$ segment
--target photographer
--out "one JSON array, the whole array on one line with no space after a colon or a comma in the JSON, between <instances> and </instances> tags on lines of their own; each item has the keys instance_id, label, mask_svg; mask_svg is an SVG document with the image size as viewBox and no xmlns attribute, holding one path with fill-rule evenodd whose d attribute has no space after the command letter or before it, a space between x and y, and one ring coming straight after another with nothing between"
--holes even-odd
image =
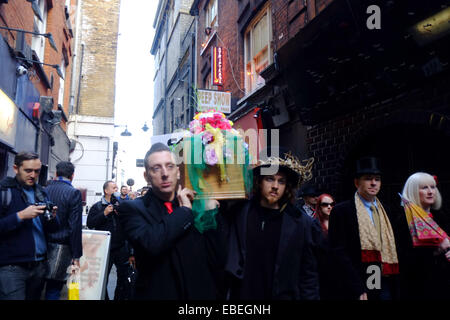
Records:
<instances>
[{"instance_id":1,"label":"photographer","mask_svg":"<svg viewBox=\"0 0 450 320\"><path fill-rule=\"evenodd\" d=\"M107 274L108 277L113 264L117 267L117 283L114 295L114 300L124 300L128 299L126 294L127 290L127 278L128 266L133 261L128 244L125 238L123 231L119 222L117 210L119 205L117 186L114 181L108 181L103 184L104 195L101 200L93 205L90 210L87 219L87 227L91 229L107 231L111 232L111 238L109 262ZM109 300L107 292L106 293L106 299Z\"/></svg>"},{"instance_id":2,"label":"photographer","mask_svg":"<svg viewBox=\"0 0 450 320\"><path fill-rule=\"evenodd\" d=\"M13 167L16 177L7 177L0 182L1 203L0 210L0 300L39 300L44 283L45 267L45 261L47 253L47 246L46 237L49 232L57 231L59 227L59 220L56 216L56 207L50 203L46 193L41 186L37 184L41 168L41 162L37 153L30 152L20 152L15 157Z\"/></svg>"}]
</instances>

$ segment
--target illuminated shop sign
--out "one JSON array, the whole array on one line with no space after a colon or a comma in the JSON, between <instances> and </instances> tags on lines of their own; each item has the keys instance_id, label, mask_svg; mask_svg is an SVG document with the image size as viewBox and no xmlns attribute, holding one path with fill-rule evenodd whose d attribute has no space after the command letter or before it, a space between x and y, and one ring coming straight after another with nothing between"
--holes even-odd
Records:
<instances>
[{"instance_id":1,"label":"illuminated shop sign","mask_svg":"<svg viewBox=\"0 0 450 320\"><path fill-rule=\"evenodd\" d=\"M212 47L212 52L211 56L212 62L211 64L212 68L212 85L218 85L222 86L223 84L223 48L221 47Z\"/></svg>"},{"instance_id":2,"label":"illuminated shop sign","mask_svg":"<svg viewBox=\"0 0 450 320\"><path fill-rule=\"evenodd\" d=\"M0 89L0 139L14 147L16 131L17 113L17 108L14 102Z\"/></svg>"}]
</instances>

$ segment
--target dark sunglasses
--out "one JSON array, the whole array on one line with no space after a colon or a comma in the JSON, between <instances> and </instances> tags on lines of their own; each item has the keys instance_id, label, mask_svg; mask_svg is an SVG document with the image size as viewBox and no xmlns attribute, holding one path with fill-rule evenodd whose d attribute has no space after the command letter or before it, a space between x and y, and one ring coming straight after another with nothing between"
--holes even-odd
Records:
<instances>
[{"instance_id":1,"label":"dark sunglasses","mask_svg":"<svg viewBox=\"0 0 450 320\"><path fill-rule=\"evenodd\" d=\"M324 202L319 205L322 207L327 207L329 206L333 207L335 206L335 202L329 203Z\"/></svg>"}]
</instances>

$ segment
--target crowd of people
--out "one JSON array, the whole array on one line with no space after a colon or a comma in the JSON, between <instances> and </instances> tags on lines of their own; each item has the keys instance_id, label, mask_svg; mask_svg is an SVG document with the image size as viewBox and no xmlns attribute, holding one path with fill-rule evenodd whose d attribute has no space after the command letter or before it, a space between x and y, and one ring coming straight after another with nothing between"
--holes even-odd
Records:
<instances>
[{"instance_id":1,"label":"crowd of people","mask_svg":"<svg viewBox=\"0 0 450 320\"><path fill-rule=\"evenodd\" d=\"M203 211L215 221L214 226L205 230L197 228L196 209L192 207L197 193L180 185L180 172L170 148L158 142L146 153L144 160L144 176L150 187L143 188L140 194L128 192L126 185L119 189L114 181L105 181L102 199L91 207L87 219L87 228L112 232L107 275L114 264L118 273L114 300L365 300L450 299L450 215L441 210L443 200L434 177L427 173L414 173L406 180L396 208L388 208L377 196L381 190L383 174L375 157L360 158L354 166L354 197L337 204L332 194L317 191L312 184L304 184L297 190L304 181L295 159L287 150L280 148L279 156L260 161L253 169L253 190L249 198L240 200L206 200ZM0 300L23 299L58 299L67 277L67 266L78 266L82 251L81 239L82 219L81 193L71 185L75 169L72 163L64 161L57 165L57 178L44 188L37 183L41 167L39 157L36 153L24 152L16 155L14 165L15 177L8 177L0 182ZM265 175L263 168L277 165L276 173ZM129 282L130 268L138 275L135 281Z\"/></svg>"}]
</instances>

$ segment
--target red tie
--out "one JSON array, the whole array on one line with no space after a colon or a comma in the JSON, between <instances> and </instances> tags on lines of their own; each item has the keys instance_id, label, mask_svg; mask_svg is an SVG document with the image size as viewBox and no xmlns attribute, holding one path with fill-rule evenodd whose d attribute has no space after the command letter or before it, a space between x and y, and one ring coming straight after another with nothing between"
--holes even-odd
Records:
<instances>
[{"instance_id":1,"label":"red tie","mask_svg":"<svg viewBox=\"0 0 450 320\"><path fill-rule=\"evenodd\" d=\"M172 203L170 202L164 202L164 204L167 209L168 214L171 214L173 212Z\"/></svg>"}]
</instances>

